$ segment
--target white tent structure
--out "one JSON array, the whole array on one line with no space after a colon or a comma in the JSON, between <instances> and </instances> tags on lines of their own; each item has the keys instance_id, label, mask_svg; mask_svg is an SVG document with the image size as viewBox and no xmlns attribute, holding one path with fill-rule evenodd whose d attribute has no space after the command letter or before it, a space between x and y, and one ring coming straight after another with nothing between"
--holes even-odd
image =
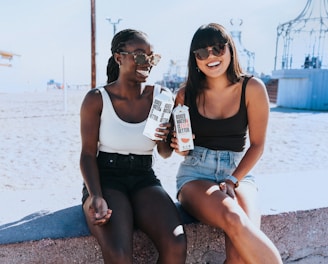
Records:
<instances>
[{"instance_id":1,"label":"white tent structure","mask_svg":"<svg viewBox=\"0 0 328 264\"><path fill-rule=\"evenodd\" d=\"M279 25L277 29L275 60L274 70L279 69L279 64L281 69L319 68L328 68L328 0L308 0L302 12L294 19Z\"/></svg>"},{"instance_id":2,"label":"white tent structure","mask_svg":"<svg viewBox=\"0 0 328 264\"><path fill-rule=\"evenodd\" d=\"M293 20L282 24L277 27L277 39L276 48L275 67L271 77L278 80L277 105L282 107L324 111L328 111L328 38L328 4L328 0L308 0L305 7L299 16ZM282 41L280 69L277 69L277 64L280 40Z\"/></svg>"}]
</instances>

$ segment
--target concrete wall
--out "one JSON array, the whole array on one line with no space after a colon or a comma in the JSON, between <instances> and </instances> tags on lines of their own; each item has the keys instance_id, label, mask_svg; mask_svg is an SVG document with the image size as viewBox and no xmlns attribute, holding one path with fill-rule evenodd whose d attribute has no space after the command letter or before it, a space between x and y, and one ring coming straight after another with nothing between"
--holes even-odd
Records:
<instances>
[{"instance_id":1,"label":"concrete wall","mask_svg":"<svg viewBox=\"0 0 328 264\"><path fill-rule=\"evenodd\" d=\"M277 105L282 107L302 109L328 111L328 70L322 69L292 69L288 70L281 70L273 71L272 78L279 79L277 101Z\"/></svg>"},{"instance_id":2,"label":"concrete wall","mask_svg":"<svg viewBox=\"0 0 328 264\"><path fill-rule=\"evenodd\" d=\"M284 263L313 264L321 264L328 263L328 208L317 209L277 214L278 215L266 215L262 217L262 229L274 242L278 248L282 256ZM0 244L0 263L4 264L21 263L57 263L66 264L77 263L86 263L90 264L103 263L99 246L93 237L87 235L75 237L58 239L43 239L36 241L29 241L18 243ZM191 223L185 225L188 239L188 255L186 263L190 264L194 263L201 264L223 263L224 257L224 235L222 231L200 223ZM139 264L156 263L157 252L149 239L140 231L136 231L134 239L134 263ZM51 222L48 222L48 228L52 229Z\"/></svg>"}]
</instances>

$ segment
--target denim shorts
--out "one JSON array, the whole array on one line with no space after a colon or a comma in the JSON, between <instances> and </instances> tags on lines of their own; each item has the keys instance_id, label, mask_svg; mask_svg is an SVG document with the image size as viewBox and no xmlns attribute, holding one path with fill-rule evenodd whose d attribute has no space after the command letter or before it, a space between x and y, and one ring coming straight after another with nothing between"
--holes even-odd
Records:
<instances>
[{"instance_id":1,"label":"denim shorts","mask_svg":"<svg viewBox=\"0 0 328 264\"><path fill-rule=\"evenodd\" d=\"M152 155L139 155L133 154L125 155L114 153L99 152L97 159L101 188L104 189L113 189L118 190L128 195L132 194L141 189L150 186L161 186L160 180L156 176L152 168L153 160ZM86 187L84 183L82 193L82 202L83 204L89 195Z\"/></svg>"},{"instance_id":2,"label":"denim shorts","mask_svg":"<svg viewBox=\"0 0 328 264\"><path fill-rule=\"evenodd\" d=\"M184 184L194 180L207 180L212 181L219 184L221 182L225 181L226 177L232 174L242 158L245 152L221 151L211 150L203 147L195 146L194 150L191 150L184 160L180 165L177 175L177 192L179 193ZM255 177L251 175L247 175L239 182L247 182L253 184L256 188L255 181Z\"/></svg>"}]
</instances>

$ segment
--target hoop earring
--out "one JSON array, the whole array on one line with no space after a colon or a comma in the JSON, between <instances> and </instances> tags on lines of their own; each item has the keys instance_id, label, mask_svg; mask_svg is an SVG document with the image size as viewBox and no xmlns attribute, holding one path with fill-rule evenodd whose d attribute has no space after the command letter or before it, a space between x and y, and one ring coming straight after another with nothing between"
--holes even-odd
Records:
<instances>
[{"instance_id":1,"label":"hoop earring","mask_svg":"<svg viewBox=\"0 0 328 264\"><path fill-rule=\"evenodd\" d=\"M196 69L199 74L200 70L197 66L196 68Z\"/></svg>"}]
</instances>

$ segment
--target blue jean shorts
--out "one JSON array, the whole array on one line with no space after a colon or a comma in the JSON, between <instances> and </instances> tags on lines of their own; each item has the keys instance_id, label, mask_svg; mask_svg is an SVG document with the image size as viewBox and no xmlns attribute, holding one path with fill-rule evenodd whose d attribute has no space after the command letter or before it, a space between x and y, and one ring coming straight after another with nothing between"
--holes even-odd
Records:
<instances>
[{"instance_id":1,"label":"blue jean shorts","mask_svg":"<svg viewBox=\"0 0 328 264\"><path fill-rule=\"evenodd\" d=\"M180 165L177 175L177 192L179 193L184 184L194 180L207 180L212 181L219 184L225 180L227 176L232 174L242 158L245 152L221 151L211 150L203 147L195 146L194 150L191 150L184 160ZM255 177L251 175L247 175L239 183L246 182L253 184L256 188Z\"/></svg>"}]
</instances>

